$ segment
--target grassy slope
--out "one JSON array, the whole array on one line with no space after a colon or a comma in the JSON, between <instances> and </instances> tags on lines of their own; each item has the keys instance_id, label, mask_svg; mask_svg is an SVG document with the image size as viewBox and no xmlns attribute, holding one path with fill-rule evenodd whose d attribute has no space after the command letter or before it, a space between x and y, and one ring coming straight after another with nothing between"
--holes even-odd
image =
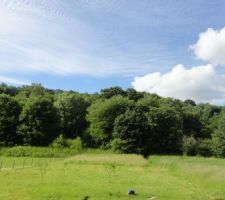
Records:
<instances>
[{"instance_id":1,"label":"grassy slope","mask_svg":"<svg viewBox=\"0 0 225 200\"><path fill-rule=\"evenodd\" d=\"M144 199L183 200L225 200L225 160L209 158L194 158L170 156L151 156L148 161L137 155L94 154L84 154L61 160L63 159L34 159L32 166L29 162L31 158L27 158L25 164L27 167L23 168L24 158L12 158L0 157L0 162L3 161L3 168L0 172L0 199L7 200L11 199L20 200L43 200L47 199L56 200L60 199L65 200L75 199L82 200L85 195L90 196L90 199L96 200L117 199ZM128 188L134 188L138 195L134 197L128 197L126 194ZM12 160L15 160L15 167L12 169Z\"/></svg>"}]
</instances>

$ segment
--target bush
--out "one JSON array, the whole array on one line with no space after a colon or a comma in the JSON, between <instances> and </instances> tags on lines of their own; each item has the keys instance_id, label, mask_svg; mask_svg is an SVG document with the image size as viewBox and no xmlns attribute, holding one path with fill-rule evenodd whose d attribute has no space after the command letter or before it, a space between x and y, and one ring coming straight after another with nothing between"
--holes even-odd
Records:
<instances>
[{"instance_id":1,"label":"bush","mask_svg":"<svg viewBox=\"0 0 225 200\"><path fill-rule=\"evenodd\" d=\"M212 156L211 146L212 144L211 140L207 139L203 139L205 140L200 140L198 146L198 155L207 157Z\"/></svg>"},{"instance_id":2,"label":"bush","mask_svg":"<svg viewBox=\"0 0 225 200\"><path fill-rule=\"evenodd\" d=\"M64 135L60 135L59 137L55 139L51 145L51 147L60 149L63 148L68 148L76 150L79 152L81 151L83 147L82 145L82 141L80 137L78 137L75 139L66 139L62 136Z\"/></svg>"},{"instance_id":3,"label":"bush","mask_svg":"<svg viewBox=\"0 0 225 200\"><path fill-rule=\"evenodd\" d=\"M70 149L74 149L80 152L81 151L83 147L81 138L79 137L75 138L77 139L68 139L67 142L68 146Z\"/></svg>"},{"instance_id":4,"label":"bush","mask_svg":"<svg viewBox=\"0 0 225 200\"><path fill-rule=\"evenodd\" d=\"M59 137L58 137L52 142L51 147L56 148L63 148L67 147L67 142L65 138L64 138L62 134L60 134Z\"/></svg>"},{"instance_id":5,"label":"bush","mask_svg":"<svg viewBox=\"0 0 225 200\"><path fill-rule=\"evenodd\" d=\"M198 149L198 143L196 139L192 136L190 137L184 137L183 140L183 151L184 155L194 156L197 155Z\"/></svg>"},{"instance_id":6,"label":"bush","mask_svg":"<svg viewBox=\"0 0 225 200\"><path fill-rule=\"evenodd\" d=\"M126 140L123 140L119 138L114 138L116 139L111 140L110 145L111 149L116 152L122 153L126 153L130 151L129 150L130 146Z\"/></svg>"}]
</instances>

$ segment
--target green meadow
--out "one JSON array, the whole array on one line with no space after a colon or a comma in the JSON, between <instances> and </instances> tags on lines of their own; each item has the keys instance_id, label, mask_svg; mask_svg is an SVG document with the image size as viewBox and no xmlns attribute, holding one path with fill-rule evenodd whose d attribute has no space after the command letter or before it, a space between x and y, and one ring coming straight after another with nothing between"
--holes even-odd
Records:
<instances>
[{"instance_id":1,"label":"green meadow","mask_svg":"<svg viewBox=\"0 0 225 200\"><path fill-rule=\"evenodd\" d=\"M72 200L76 199L103 200L110 199L114 200L118 199L157 200L225 200L225 159L193 157L171 156L150 156L147 160L141 156L133 154L93 153L84 153L65 158L42 158L20 157L0 157L0 163L1 167L0 176L0 200ZM126 191L130 188L135 189L136 196L128 196Z\"/></svg>"}]
</instances>

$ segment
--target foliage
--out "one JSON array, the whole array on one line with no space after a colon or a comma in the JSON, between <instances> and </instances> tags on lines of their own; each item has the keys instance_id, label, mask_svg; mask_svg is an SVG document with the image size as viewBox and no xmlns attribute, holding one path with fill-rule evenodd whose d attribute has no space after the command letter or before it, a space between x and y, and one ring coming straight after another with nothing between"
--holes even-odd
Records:
<instances>
[{"instance_id":1,"label":"foliage","mask_svg":"<svg viewBox=\"0 0 225 200\"><path fill-rule=\"evenodd\" d=\"M19 123L19 116L21 109L21 108L18 103L14 100L14 98L9 96L9 95L4 94L0 94L0 138L0 142L2 146L11 146L19 143L20 142L16 131Z\"/></svg>"},{"instance_id":2,"label":"foliage","mask_svg":"<svg viewBox=\"0 0 225 200\"><path fill-rule=\"evenodd\" d=\"M150 151L154 153L165 153L163 152L172 153L177 153L181 152L182 144L182 136L183 138L181 127L181 117L179 112L174 109L175 108L162 106L158 108L153 108L146 114L148 119L148 123L151 129L149 141Z\"/></svg>"},{"instance_id":3,"label":"foliage","mask_svg":"<svg viewBox=\"0 0 225 200\"><path fill-rule=\"evenodd\" d=\"M9 86L3 83L1 83L0 86L0 94L6 94L11 96L15 96L18 92L19 90L20 89L14 86Z\"/></svg>"},{"instance_id":4,"label":"foliage","mask_svg":"<svg viewBox=\"0 0 225 200\"><path fill-rule=\"evenodd\" d=\"M72 91L54 90L48 89L39 84L33 84L20 87L9 86L5 84L0 84L0 146L30 145L33 146L47 146L51 144L56 148L73 146L79 149L84 147L91 148L95 147L110 148L123 152L138 152L146 155L154 153L167 154L180 153L184 150L182 147L188 144L190 149L195 145L194 139L197 143L197 151L194 146L195 154L206 156L212 156L225 157L224 149L225 115L225 107L212 105L207 103L196 104L193 100L188 99L184 101L172 98L164 98L157 95L143 92L139 92L131 88L124 90L119 87L114 87L102 89L99 93L89 94ZM58 137L61 132L63 136Z\"/></svg>"},{"instance_id":5,"label":"foliage","mask_svg":"<svg viewBox=\"0 0 225 200\"><path fill-rule=\"evenodd\" d=\"M143 112L146 112L151 111L149 110L153 107L158 107L160 106L160 102L161 98L158 95L154 94L145 94L144 97L138 100L136 105L140 107L145 111Z\"/></svg>"},{"instance_id":6,"label":"foliage","mask_svg":"<svg viewBox=\"0 0 225 200\"><path fill-rule=\"evenodd\" d=\"M144 97L144 93L142 92L138 92L134 89L132 88L128 88L126 91L126 96L131 100L138 101L140 99Z\"/></svg>"},{"instance_id":7,"label":"foliage","mask_svg":"<svg viewBox=\"0 0 225 200\"><path fill-rule=\"evenodd\" d=\"M81 152L82 148L83 148L82 141L80 137L75 138L77 139L69 139L67 140L68 146L70 149L74 149L80 152Z\"/></svg>"},{"instance_id":8,"label":"foliage","mask_svg":"<svg viewBox=\"0 0 225 200\"><path fill-rule=\"evenodd\" d=\"M212 151L215 156L220 157L225 157L225 111L222 111L220 114L218 121L218 126L214 133L213 132L212 139Z\"/></svg>"},{"instance_id":9,"label":"foliage","mask_svg":"<svg viewBox=\"0 0 225 200\"><path fill-rule=\"evenodd\" d=\"M216 130L212 136L212 149L213 155L214 155L218 157L225 157L225 132L224 132L219 129L220 130Z\"/></svg>"},{"instance_id":10,"label":"foliage","mask_svg":"<svg viewBox=\"0 0 225 200\"><path fill-rule=\"evenodd\" d=\"M201 123L201 137L204 138L210 138L212 134L215 131L212 128L211 123L211 119L218 115L221 111L221 107L217 106L215 106L211 105L207 103L205 104L200 104L195 107L195 110L198 116L199 116L199 120Z\"/></svg>"},{"instance_id":11,"label":"foliage","mask_svg":"<svg viewBox=\"0 0 225 200\"><path fill-rule=\"evenodd\" d=\"M64 148L68 148L76 150L80 152L83 148L82 141L80 137L78 137L74 139L68 139L64 138L62 134L60 134L52 143L50 146L53 148L63 149Z\"/></svg>"},{"instance_id":12,"label":"foliage","mask_svg":"<svg viewBox=\"0 0 225 200\"><path fill-rule=\"evenodd\" d=\"M198 148L198 155L206 157L212 156L212 141L209 139L203 139L199 141Z\"/></svg>"},{"instance_id":13,"label":"foliage","mask_svg":"<svg viewBox=\"0 0 225 200\"><path fill-rule=\"evenodd\" d=\"M188 137L184 137L183 142L183 151L185 155L193 156L197 155L198 149L198 141L192 136Z\"/></svg>"},{"instance_id":14,"label":"foliage","mask_svg":"<svg viewBox=\"0 0 225 200\"><path fill-rule=\"evenodd\" d=\"M126 111L126 109L132 105L133 103L132 101L124 97L118 96L110 99L97 101L91 105L88 109L88 113L87 118L90 124L90 128L89 130L91 135L98 141L103 142L101 141L106 141L108 142L112 137L113 126L115 118Z\"/></svg>"},{"instance_id":15,"label":"foliage","mask_svg":"<svg viewBox=\"0 0 225 200\"><path fill-rule=\"evenodd\" d=\"M117 142L116 144L114 140L114 145L117 144L117 149L118 147L122 150L123 149L128 153L145 153L147 150L147 144L149 128L147 121L147 119L145 115L143 115L142 110L138 108L134 108L132 109L128 109L125 113L120 115L115 119L114 126L114 132L113 134L114 138L118 138L121 140L116 140Z\"/></svg>"},{"instance_id":16,"label":"foliage","mask_svg":"<svg viewBox=\"0 0 225 200\"><path fill-rule=\"evenodd\" d=\"M61 133L57 138L55 138L51 145L52 148L61 148L68 147L67 141Z\"/></svg>"},{"instance_id":17,"label":"foliage","mask_svg":"<svg viewBox=\"0 0 225 200\"><path fill-rule=\"evenodd\" d=\"M184 105L185 104L193 106L196 106L196 104L193 100L189 99L187 99L184 101Z\"/></svg>"},{"instance_id":18,"label":"foliage","mask_svg":"<svg viewBox=\"0 0 225 200\"><path fill-rule=\"evenodd\" d=\"M49 92L49 91L40 84L33 83L29 86L24 86L21 88L20 89L17 95L18 98L22 98L37 97L43 96L50 93Z\"/></svg>"},{"instance_id":19,"label":"foliage","mask_svg":"<svg viewBox=\"0 0 225 200\"><path fill-rule=\"evenodd\" d=\"M50 98L44 97L34 97L29 99L24 106L22 112L20 116L20 125L18 128L18 132L22 138L24 143L24 144L28 145L41 146L46 146L50 144L53 140L53 139L57 137L59 133L58 122L58 118L56 114L56 110L53 105L53 103Z\"/></svg>"},{"instance_id":20,"label":"foliage","mask_svg":"<svg viewBox=\"0 0 225 200\"><path fill-rule=\"evenodd\" d=\"M215 156L220 157L225 157L225 133L223 132L217 131L213 134L212 141L212 151Z\"/></svg>"},{"instance_id":21,"label":"foliage","mask_svg":"<svg viewBox=\"0 0 225 200\"><path fill-rule=\"evenodd\" d=\"M63 92L65 93L60 93L56 98L55 104L54 104L57 109L58 114L60 118L60 132L64 133L66 138L72 138L76 137L82 133L85 128L86 128L87 124L85 117L86 117L86 112L88 105L88 104L81 95L72 93L67 93Z\"/></svg>"},{"instance_id":22,"label":"foliage","mask_svg":"<svg viewBox=\"0 0 225 200\"><path fill-rule=\"evenodd\" d=\"M102 89L101 92L101 97L107 99L111 98L115 96L125 96L126 94L124 90L123 92L123 89L119 87L109 87L111 88Z\"/></svg>"},{"instance_id":23,"label":"foliage","mask_svg":"<svg viewBox=\"0 0 225 200\"><path fill-rule=\"evenodd\" d=\"M215 132L212 137L212 149L213 155L217 156L218 157L225 157L225 132L220 132L219 130Z\"/></svg>"},{"instance_id":24,"label":"foliage","mask_svg":"<svg viewBox=\"0 0 225 200\"><path fill-rule=\"evenodd\" d=\"M184 135L189 137L192 136L197 137L195 138L200 138L201 136L201 129L202 125L197 114L191 110L189 106L185 112L183 112L181 120L182 130Z\"/></svg>"},{"instance_id":25,"label":"foliage","mask_svg":"<svg viewBox=\"0 0 225 200\"><path fill-rule=\"evenodd\" d=\"M111 149L115 152L123 153L125 152L129 152L129 149L131 149L131 147L128 142L127 140L123 140L119 138L114 138L114 139L110 141L110 145Z\"/></svg>"}]
</instances>

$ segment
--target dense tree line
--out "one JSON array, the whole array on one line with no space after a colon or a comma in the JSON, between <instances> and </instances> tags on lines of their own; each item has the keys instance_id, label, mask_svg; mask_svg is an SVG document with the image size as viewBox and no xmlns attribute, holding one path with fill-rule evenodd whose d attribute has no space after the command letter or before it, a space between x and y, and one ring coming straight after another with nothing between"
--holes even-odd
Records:
<instances>
[{"instance_id":1,"label":"dense tree line","mask_svg":"<svg viewBox=\"0 0 225 200\"><path fill-rule=\"evenodd\" d=\"M197 104L191 100L187 100L183 101L171 98L163 98L155 94L150 94L142 92L138 92L133 89L124 90L119 87L113 87L101 90L100 93L90 94L74 92L75 91L50 90L38 84L33 84L29 86L15 87L9 86L5 84L0 84L0 146L14 146L19 145L40 146L57 145L57 141L62 143L62 138L73 139L80 137L82 142L86 147L103 148L110 148L120 152L139 153L144 155L155 154L179 154L184 153L190 155L197 155L225 157L225 107L221 106L217 106L206 103Z\"/></svg>"}]
</instances>

